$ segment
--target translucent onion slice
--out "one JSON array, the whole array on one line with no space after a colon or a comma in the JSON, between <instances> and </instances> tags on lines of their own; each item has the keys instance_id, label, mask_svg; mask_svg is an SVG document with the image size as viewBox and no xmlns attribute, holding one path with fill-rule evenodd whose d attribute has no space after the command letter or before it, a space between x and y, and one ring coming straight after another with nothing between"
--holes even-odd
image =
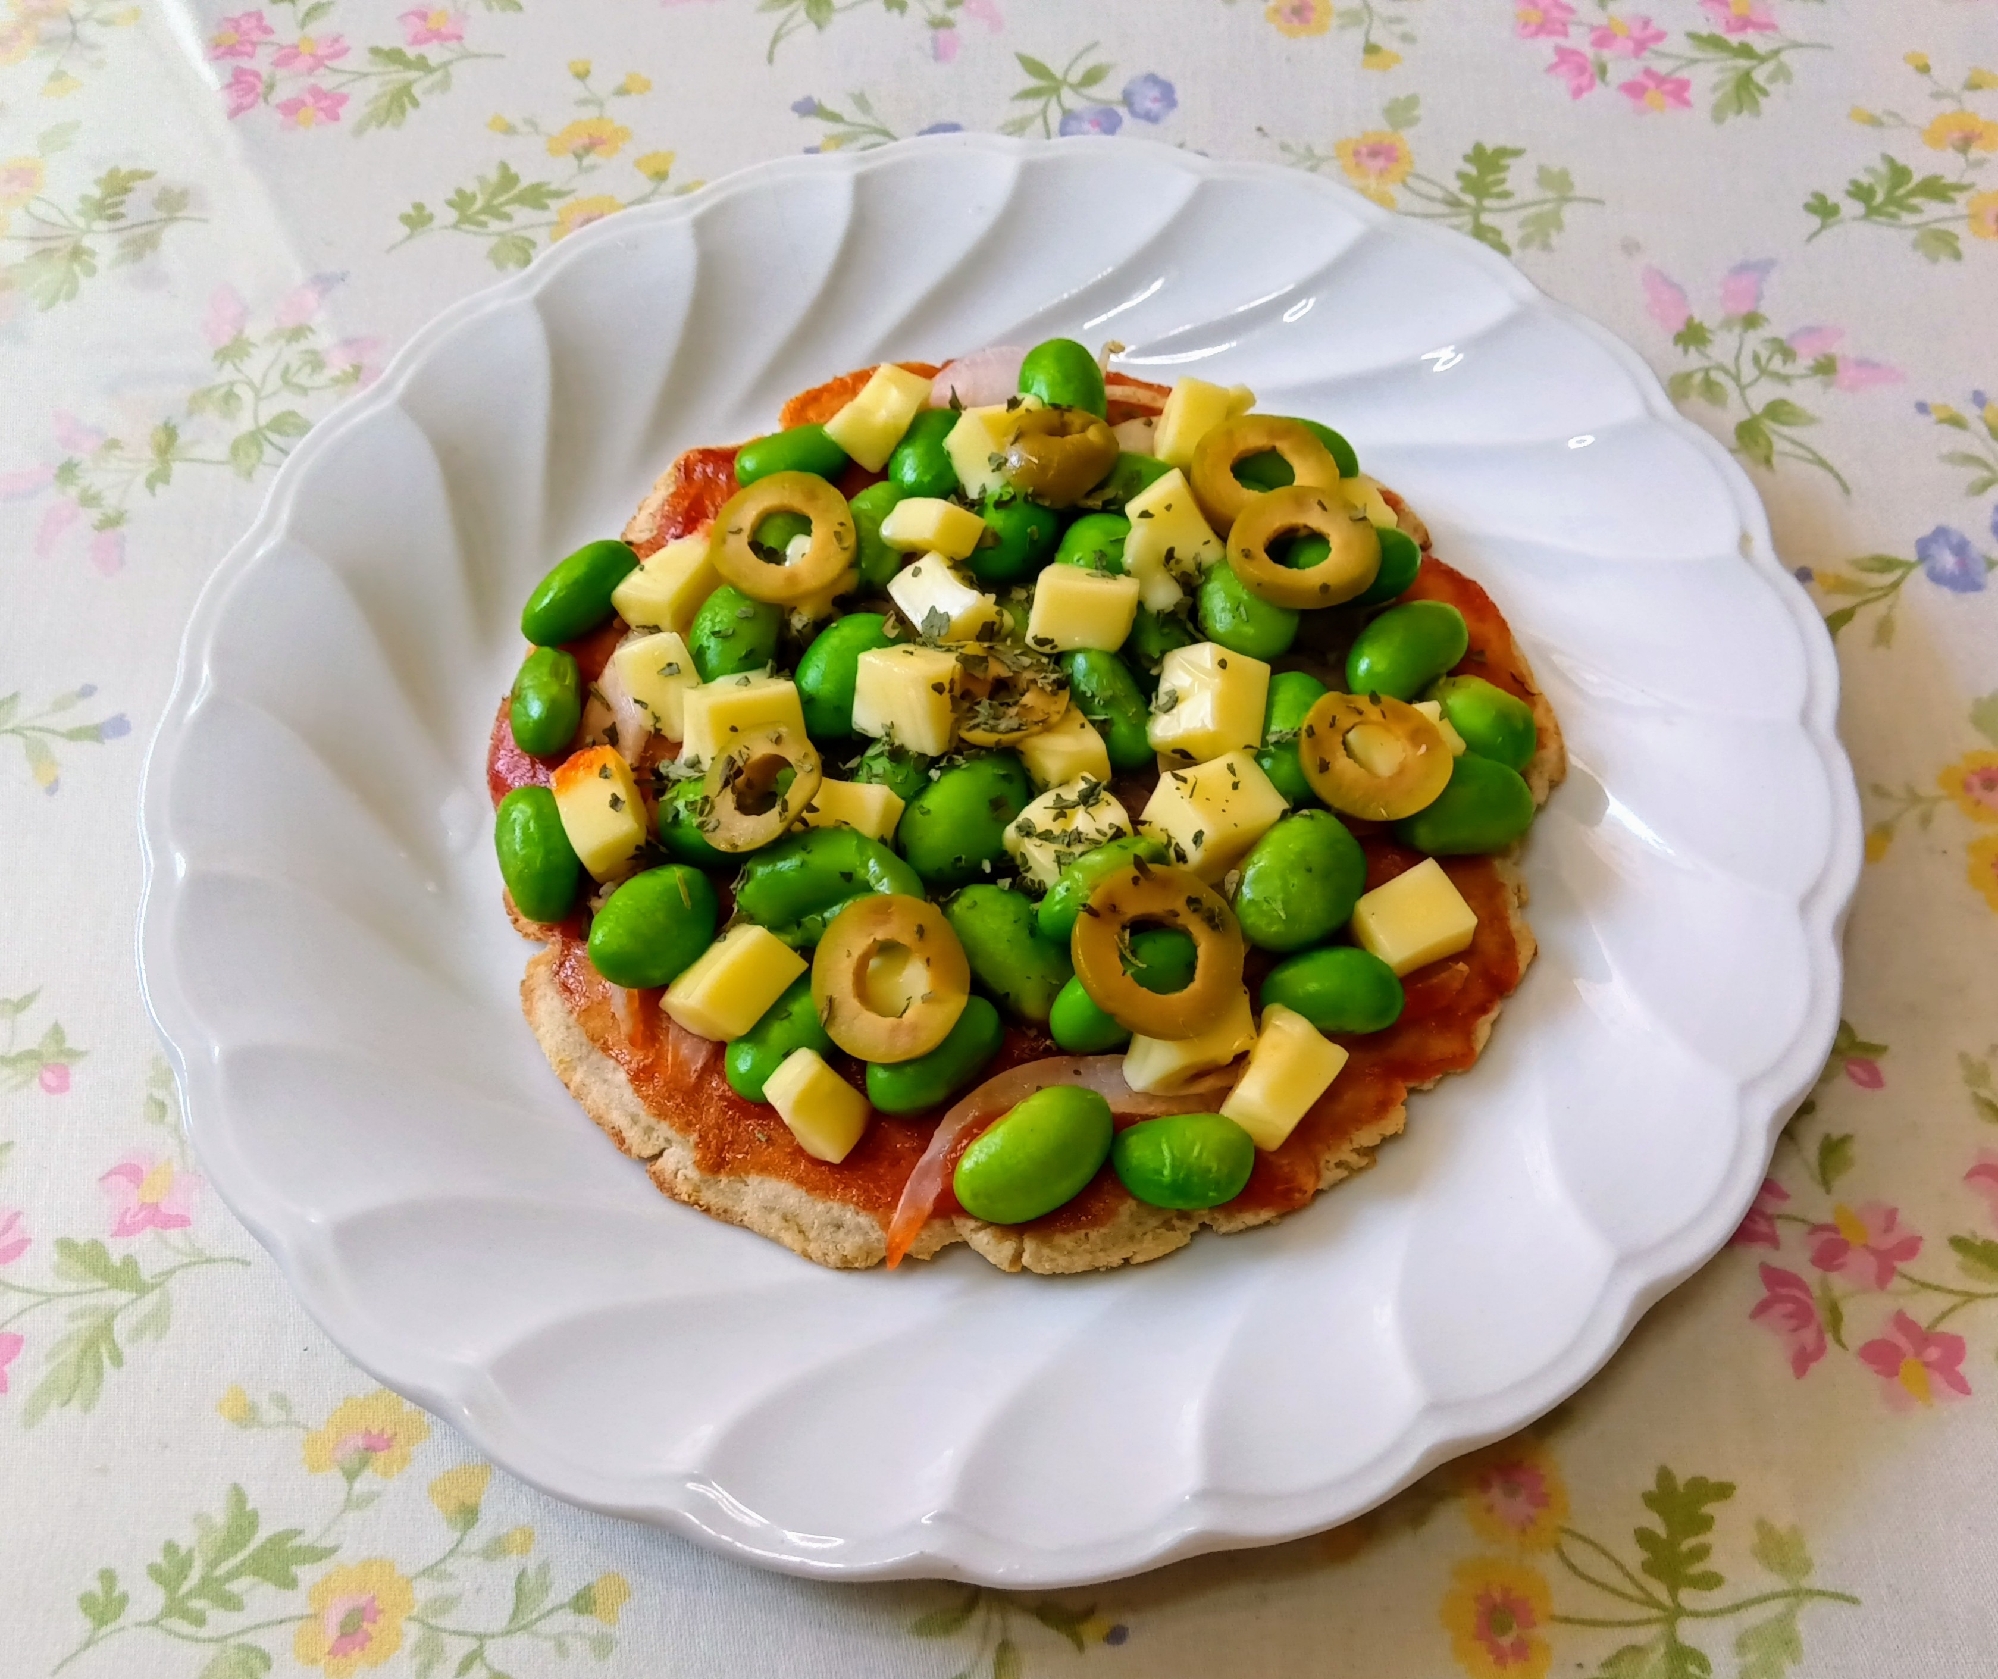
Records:
<instances>
[{"instance_id":1,"label":"translucent onion slice","mask_svg":"<svg viewBox=\"0 0 1998 1679\"><path fill-rule=\"evenodd\" d=\"M1018 393L1019 374L1028 350L1019 346L994 346L950 362L934 378L928 403L931 408L949 408L954 394L959 406L968 407L999 405Z\"/></svg>"}]
</instances>

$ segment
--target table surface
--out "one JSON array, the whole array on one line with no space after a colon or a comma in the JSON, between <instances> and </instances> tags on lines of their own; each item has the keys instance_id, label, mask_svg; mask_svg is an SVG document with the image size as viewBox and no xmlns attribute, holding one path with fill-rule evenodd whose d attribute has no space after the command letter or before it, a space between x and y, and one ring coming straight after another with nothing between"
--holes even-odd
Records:
<instances>
[{"instance_id":1,"label":"table surface","mask_svg":"<svg viewBox=\"0 0 1998 1679\"><path fill-rule=\"evenodd\" d=\"M1671 1679L1990 1674L1998 1664L1987 1533L1998 1482L1998 1016L1998 588L1998 253L1998 17L1988 0L1647 0L832 0L272 0L250 11L182 0L9 0L0 32L0 1142L0 1573L6 1674L254 1679L267 1672L982 1675L1292 1673ZM1778 542L1836 634L1869 858L1848 933L1847 1024L1732 1247L1648 1317L1603 1375L1553 1417L1326 1536L1080 1591L1017 1597L938 1583L840 1588L787 1581L549 1501L474 1462L450 1432L374 1386L327 1345L185 1154L173 1090L133 979L136 782L194 592L251 518L280 459L432 313L588 222L770 156L960 126L1020 133L1124 133L1317 171L1507 251L1536 282L1630 339L1693 418L1736 448L1770 507Z\"/></svg>"}]
</instances>

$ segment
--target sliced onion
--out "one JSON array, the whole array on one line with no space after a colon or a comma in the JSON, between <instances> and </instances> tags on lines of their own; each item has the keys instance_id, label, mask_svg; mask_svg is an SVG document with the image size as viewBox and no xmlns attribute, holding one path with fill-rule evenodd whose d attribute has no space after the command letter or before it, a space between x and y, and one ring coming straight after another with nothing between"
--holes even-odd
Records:
<instances>
[{"instance_id":1,"label":"sliced onion","mask_svg":"<svg viewBox=\"0 0 1998 1679\"><path fill-rule=\"evenodd\" d=\"M1110 398L1154 415L1162 411L1168 393L1149 388L1116 370L1106 372L1106 389Z\"/></svg>"},{"instance_id":2,"label":"sliced onion","mask_svg":"<svg viewBox=\"0 0 1998 1679\"><path fill-rule=\"evenodd\" d=\"M692 1032L661 1008L668 1027L667 1048L667 1074L670 1081L683 1086L689 1086L702 1075L723 1047L721 1043Z\"/></svg>"},{"instance_id":3,"label":"sliced onion","mask_svg":"<svg viewBox=\"0 0 1998 1679\"><path fill-rule=\"evenodd\" d=\"M632 696L622 680L615 659L606 663L594 687L609 712L616 729L615 746L628 763L635 763L652 728L651 713Z\"/></svg>"},{"instance_id":4,"label":"sliced onion","mask_svg":"<svg viewBox=\"0 0 1998 1679\"><path fill-rule=\"evenodd\" d=\"M1016 346L997 346L981 350L947 364L933 379L929 401L931 408L948 408L954 391L961 407L997 405L1018 393L1018 380L1027 349Z\"/></svg>"}]
</instances>

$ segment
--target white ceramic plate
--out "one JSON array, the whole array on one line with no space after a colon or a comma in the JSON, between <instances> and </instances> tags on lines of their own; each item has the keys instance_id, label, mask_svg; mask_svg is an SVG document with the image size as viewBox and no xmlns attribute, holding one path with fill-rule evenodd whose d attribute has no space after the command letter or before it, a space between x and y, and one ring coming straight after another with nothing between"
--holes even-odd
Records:
<instances>
[{"instance_id":1,"label":"white ceramic plate","mask_svg":"<svg viewBox=\"0 0 1998 1679\"><path fill-rule=\"evenodd\" d=\"M1725 1241L1834 1031L1840 920L1859 866L1858 810L1834 726L1831 644L1775 557L1757 498L1725 452L1676 414L1638 358L1470 241L1390 216L1323 180L1120 141L1029 145L956 137L756 168L693 197L616 216L434 322L375 386L308 437L200 601L146 778L143 979L184 1081L190 1129L207 1171L340 1347L515 1473L568 1500L657 1523L782 1569L841 1577L947 1575L1018 1587L1075 1583L1329 1526L1563 1399L1603 1362L1641 1311ZM1574 766L1525 850L1540 955L1477 1068L1422 1098L1375 1170L1271 1230L1198 1242L1161 1264L1074 1280L1001 1275L966 1251L895 1273L837 1274L661 1198L565 1096L520 1017L515 990L528 950L504 921L481 766L492 709L516 666L518 603L555 556L617 527L675 451L765 431L783 398L847 368L1056 335L1125 340L1132 372L1248 382L1269 410L1325 416L1423 513L1442 554L1489 586L1516 629L1563 722Z\"/></svg>"}]
</instances>

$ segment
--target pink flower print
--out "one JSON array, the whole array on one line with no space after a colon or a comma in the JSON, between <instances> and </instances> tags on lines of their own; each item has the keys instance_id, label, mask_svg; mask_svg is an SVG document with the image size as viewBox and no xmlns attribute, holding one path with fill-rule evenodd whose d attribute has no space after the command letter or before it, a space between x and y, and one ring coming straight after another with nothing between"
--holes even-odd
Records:
<instances>
[{"instance_id":1,"label":"pink flower print","mask_svg":"<svg viewBox=\"0 0 1998 1679\"><path fill-rule=\"evenodd\" d=\"M1834 349L1845 337L1844 329L1832 326L1813 326L1793 331L1786 340L1792 349L1805 359L1813 359Z\"/></svg>"},{"instance_id":2,"label":"pink flower print","mask_svg":"<svg viewBox=\"0 0 1998 1679\"><path fill-rule=\"evenodd\" d=\"M209 39L209 57L216 61L255 58L262 44L272 38L273 31L260 9L220 19L215 33Z\"/></svg>"},{"instance_id":3,"label":"pink flower print","mask_svg":"<svg viewBox=\"0 0 1998 1679\"><path fill-rule=\"evenodd\" d=\"M325 123L337 123L349 96L345 93L333 92L312 84L301 95L279 102L276 108L285 121L295 127L306 129Z\"/></svg>"},{"instance_id":4,"label":"pink flower print","mask_svg":"<svg viewBox=\"0 0 1998 1679\"><path fill-rule=\"evenodd\" d=\"M1720 289L1720 301L1723 314L1740 317L1760 308L1764 280L1775 264L1773 259L1759 259L1736 264L1723 278Z\"/></svg>"},{"instance_id":5,"label":"pink flower print","mask_svg":"<svg viewBox=\"0 0 1998 1679\"><path fill-rule=\"evenodd\" d=\"M1751 32L1775 32L1777 24L1760 0L1700 0L1702 10L1717 23L1725 35L1739 35Z\"/></svg>"},{"instance_id":6,"label":"pink flower print","mask_svg":"<svg viewBox=\"0 0 1998 1679\"><path fill-rule=\"evenodd\" d=\"M191 1226L191 1204L201 1181L164 1157L134 1154L109 1170L98 1180L112 1206L112 1237L130 1238L152 1229L167 1230Z\"/></svg>"},{"instance_id":7,"label":"pink flower print","mask_svg":"<svg viewBox=\"0 0 1998 1679\"><path fill-rule=\"evenodd\" d=\"M231 286L225 284L218 287L212 295L203 326L204 335L212 348L219 348L235 339L242 331L248 319L247 306L239 293Z\"/></svg>"},{"instance_id":8,"label":"pink flower print","mask_svg":"<svg viewBox=\"0 0 1998 1679\"><path fill-rule=\"evenodd\" d=\"M1594 63L1588 54L1576 48L1564 46L1556 49L1547 73L1562 80L1572 100L1579 100L1595 89L1598 84Z\"/></svg>"},{"instance_id":9,"label":"pink flower print","mask_svg":"<svg viewBox=\"0 0 1998 1679\"><path fill-rule=\"evenodd\" d=\"M223 89L227 116L232 119L239 117L256 108L261 103L264 93L264 81L258 71L248 66L239 66Z\"/></svg>"},{"instance_id":10,"label":"pink flower print","mask_svg":"<svg viewBox=\"0 0 1998 1679\"><path fill-rule=\"evenodd\" d=\"M1692 316L1685 291L1657 268L1648 266L1641 276L1647 311L1657 324L1669 333L1676 335Z\"/></svg>"},{"instance_id":11,"label":"pink flower print","mask_svg":"<svg viewBox=\"0 0 1998 1679\"><path fill-rule=\"evenodd\" d=\"M123 570L125 562L125 533L121 527L95 533L90 544L89 559L92 566L101 576L111 577ZM69 1069L65 1066L59 1067L51 1066L43 1068L41 1077L44 1090L55 1095L67 1090L69 1083ZM60 1090L51 1086L50 1076L59 1071L61 1076Z\"/></svg>"},{"instance_id":12,"label":"pink flower print","mask_svg":"<svg viewBox=\"0 0 1998 1679\"><path fill-rule=\"evenodd\" d=\"M1691 83L1689 78L1663 75L1654 69L1647 68L1634 78L1619 84L1619 90L1629 98L1637 111L1658 113L1691 108Z\"/></svg>"},{"instance_id":13,"label":"pink flower print","mask_svg":"<svg viewBox=\"0 0 1998 1679\"><path fill-rule=\"evenodd\" d=\"M1834 388L1844 392L1857 392L1903 382L1906 376L1898 368L1871 359L1841 357L1833 380ZM1857 1058L1846 1063L1846 1075L1862 1088L1877 1089L1883 1086L1884 1080L1877 1063L1865 1058Z\"/></svg>"},{"instance_id":14,"label":"pink flower print","mask_svg":"<svg viewBox=\"0 0 1998 1679\"><path fill-rule=\"evenodd\" d=\"M1524 0L1515 11L1515 34L1521 38L1566 38L1574 16L1573 7L1567 0Z\"/></svg>"},{"instance_id":15,"label":"pink flower print","mask_svg":"<svg viewBox=\"0 0 1998 1679\"><path fill-rule=\"evenodd\" d=\"M1797 1273L1765 1263L1759 1269L1766 1295L1751 1310L1749 1318L1771 1330L1787 1347L1794 1378L1802 1379L1810 1368L1826 1355L1827 1339L1810 1285Z\"/></svg>"},{"instance_id":16,"label":"pink flower print","mask_svg":"<svg viewBox=\"0 0 1998 1679\"><path fill-rule=\"evenodd\" d=\"M9 1391L8 1368L19 1354L25 1344L23 1336L13 1332L0 1332L0 1395Z\"/></svg>"},{"instance_id":17,"label":"pink flower print","mask_svg":"<svg viewBox=\"0 0 1998 1679\"><path fill-rule=\"evenodd\" d=\"M996 0L965 0L962 10L965 16L984 23L992 34L1003 31L1004 23Z\"/></svg>"},{"instance_id":18,"label":"pink flower print","mask_svg":"<svg viewBox=\"0 0 1998 1679\"><path fill-rule=\"evenodd\" d=\"M31 1245L32 1238L25 1233L22 1227L23 1213L18 1209L8 1209L0 1213L0 1265L5 1265L20 1257Z\"/></svg>"},{"instance_id":19,"label":"pink flower print","mask_svg":"<svg viewBox=\"0 0 1998 1679\"><path fill-rule=\"evenodd\" d=\"M54 468L46 464L40 465L0 474L0 501L11 501L31 498L49 485L53 478Z\"/></svg>"},{"instance_id":20,"label":"pink flower print","mask_svg":"<svg viewBox=\"0 0 1998 1679\"><path fill-rule=\"evenodd\" d=\"M1732 1246L1762 1246L1774 1249L1780 1247L1780 1235L1776 1221L1776 1209L1790 1199L1786 1190L1771 1177L1764 1181L1751 1206L1730 1241Z\"/></svg>"},{"instance_id":21,"label":"pink flower print","mask_svg":"<svg viewBox=\"0 0 1998 1679\"><path fill-rule=\"evenodd\" d=\"M1955 1334L1927 1331L1905 1312L1897 1311L1889 1323L1889 1334L1861 1345L1857 1356L1886 1383L1883 1396L1892 1409L1903 1410L1950 1402L1970 1395L1971 1388L1961 1369L1967 1348L1963 1338Z\"/></svg>"},{"instance_id":22,"label":"pink flower print","mask_svg":"<svg viewBox=\"0 0 1998 1679\"><path fill-rule=\"evenodd\" d=\"M1597 51L1616 56L1639 58L1651 48L1666 39L1665 32L1654 25L1648 15L1624 19L1612 15L1590 33L1590 46Z\"/></svg>"},{"instance_id":23,"label":"pink flower print","mask_svg":"<svg viewBox=\"0 0 1998 1679\"><path fill-rule=\"evenodd\" d=\"M1877 1061L1863 1057L1854 1057L1845 1061L1844 1072L1850 1082L1863 1089L1876 1090L1884 1087L1884 1075ZM1892 377L1887 383L1902 377L1897 370L1885 369ZM1875 362L1853 364L1872 368L1881 366ZM1842 377L1834 382L1844 389ZM1846 364L1841 362L1841 373Z\"/></svg>"},{"instance_id":24,"label":"pink flower print","mask_svg":"<svg viewBox=\"0 0 1998 1679\"><path fill-rule=\"evenodd\" d=\"M274 315L274 325L280 329L290 329L307 323L316 316L324 298L339 282L340 276L331 274L316 275L291 291L280 301Z\"/></svg>"},{"instance_id":25,"label":"pink flower print","mask_svg":"<svg viewBox=\"0 0 1998 1679\"><path fill-rule=\"evenodd\" d=\"M459 43L463 39L465 20L463 13L442 8L427 8L419 7L400 13L399 20L404 26L406 43L412 46Z\"/></svg>"},{"instance_id":26,"label":"pink flower print","mask_svg":"<svg viewBox=\"0 0 1998 1679\"><path fill-rule=\"evenodd\" d=\"M327 65L348 55L350 48L339 34L320 37L302 36L296 41L279 47L272 61L277 68L305 75L315 74Z\"/></svg>"},{"instance_id":27,"label":"pink flower print","mask_svg":"<svg viewBox=\"0 0 1998 1679\"><path fill-rule=\"evenodd\" d=\"M57 1062L45 1065L39 1070L38 1083L44 1093L50 1095L65 1095L71 1087L71 1069L68 1064ZM93 562L96 557L96 547L106 533L101 533L93 540L92 551ZM120 538L120 565L122 565L122 536Z\"/></svg>"},{"instance_id":28,"label":"pink flower print","mask_svg":"<svg viewBox=\"0 0 1998 1679\"><path fill-rule=\"evenodd\" d=\"M354 367L361 369L357 388L365 388L379 378L381 340L370 337L356 337L335 342L326 353L326 364L329 370L338 373Z\"/></svg>"},{"instance_id":29,"label":"pink flower print","mask_svg":"<svg viewBox=\"0 0 1998 1679\"><path fill-rule=\"evenodd\" d=\"M95 451L105 440L107 434L100 429L86 424L72 414L64 411L57 411L52 417L52 428L58 444L65 450L77 454L88 454Z\"/></svg>"},{"instance_id":30,"label":"pink flower print","mask_svg":"<svg viewBox=\"0 0 1998 1679\"><path fill-rule=\"evenodd\" d=\"M1986 1200L1991 1221L1998 1225L1998 1151L1981 1148L1974 1164L1964 1174L1963 1182L1974 1192Z\"/></svg>"},{"instance_id":31,"label":"pink flower print","mask_svg":"<svg viewBox=\"0 0 1998 1679\"><path fill-rule=\"evenodd\" d=\"M954 63L960 45L958 32L953 28L931 30L931 42L933 61L941 63Z\"/></svg>"},{"instance_id":32,"label":"pink flower print","mask_svg":"<svg viewBox=\"0 0 1998 1679\"><path fill-rule=\"evenodd\" d=\"M1833 1209L1833 1223L1813 1225L1808 1234L1811 1264L1821 1270L1842 1276L1864 1288L1883 1290L1891 1283L1899 1267L1917 1258L1923 1246L1923 1237L1900 1226L1898 1210L1878 1202L1866 1202L1855 1208L1840 1203Z\"/></svg>"},{"instance_id":33,"label":"pink flower print","mask_svg":"<svg viewBox=\"0 0 1998 1679\"><path fill-rule=\"evenodd\" d=\"M62 499L55 502L48 508L39 522L33 544L34 552L38 558L46 558L51 555L67 530L80 516L81 511L72 500Z\"/></svg>"}]
</instances>

